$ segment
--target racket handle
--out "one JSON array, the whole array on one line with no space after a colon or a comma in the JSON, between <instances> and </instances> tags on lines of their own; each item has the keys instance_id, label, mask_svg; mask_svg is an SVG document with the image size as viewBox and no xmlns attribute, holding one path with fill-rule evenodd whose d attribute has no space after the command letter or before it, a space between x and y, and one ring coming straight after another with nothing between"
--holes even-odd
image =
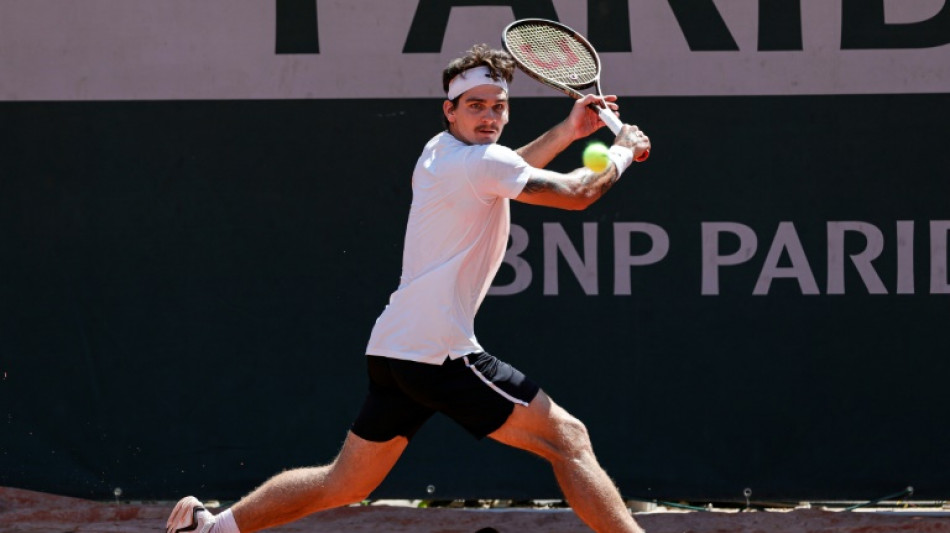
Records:
<instances>
[{"instance_id":1,"label":"racket handle","mask_svg":"<svg viewBox=\"0 0 950 533\"><path fill-rule=\"evenodd\" d=\"M594 105L600 117L615 135L618 135L623 125L622 121L610 109Z\"/></svg>"}]
</instances>

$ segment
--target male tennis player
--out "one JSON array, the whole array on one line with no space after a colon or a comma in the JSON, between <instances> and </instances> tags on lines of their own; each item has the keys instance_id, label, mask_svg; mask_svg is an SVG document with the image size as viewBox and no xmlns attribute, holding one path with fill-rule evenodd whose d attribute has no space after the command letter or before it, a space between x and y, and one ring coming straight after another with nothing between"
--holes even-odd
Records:
<instances>
[{"instance_id":1,"label":"male tennis player","mask_svg":"<svg viewBox=\"0 0 950 533\"><path fill-rule=\"evenodd\" d=\"M534 382L510 365L485 352L473 332L474 317L502 261L509 234L509 200L567 209L584 209L606 193L632 161L645 159L651 146L648 138L635 126L624 126L609 151L611 162L601 173L582 168L563 174L542 169L575 140L588 136L605 124L588 105L598 99L591 95L575 102L566 119L518 151L496 144L509 118L508 85L515 65L507 53L480 44L449 64L442 74L447 97L442 106L447 129L433 137L424 148L412 176L413 198L406 232L401 281L372 330L367 349L369 387L365 402L338 455L329 465L289 470L273 477L216 518L193 496L181 499L167 522L167 533L190 531L202 533L250 533L289 522L318 511L362 501L381 483L422 424L437 411L449 416L477 438L487 437L548 459L566 499L581 519L597 532L641 532L615 486L595 458L585 426L549 398ZM605 98L614 111L616 97Z\"/></svg>"}]
</instances>

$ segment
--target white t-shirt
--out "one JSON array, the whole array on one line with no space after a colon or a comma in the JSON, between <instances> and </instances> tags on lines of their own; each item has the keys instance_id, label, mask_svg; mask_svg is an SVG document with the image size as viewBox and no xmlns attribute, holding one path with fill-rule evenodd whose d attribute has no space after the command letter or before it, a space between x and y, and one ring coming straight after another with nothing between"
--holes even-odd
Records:
<instances>
[{"instance_id":1,"label":"white t-shirt","mask_svg":"<svg viewBox=\"0 0 950 533\"><path fill-rule=\"evenodd\" d=\"M367 348L368 354L441 365L447 356L454 359L473 352L482 351L474 333L475 315L504 257L510 229L509 199L519 195L527 182L529 164L511 149L496 144L468 145L443 131L428 142L416 164L412 180L413 195L405 238L400 284L374 326Z\"/></svg>"}]
</instances>

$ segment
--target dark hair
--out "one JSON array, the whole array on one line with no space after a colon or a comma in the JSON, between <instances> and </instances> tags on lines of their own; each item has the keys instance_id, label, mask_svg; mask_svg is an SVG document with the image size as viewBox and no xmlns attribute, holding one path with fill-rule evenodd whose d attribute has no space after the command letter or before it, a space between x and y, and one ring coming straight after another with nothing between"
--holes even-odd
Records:
<instances>
[{"instance_id":1,"label":"dark hair","mask_svg":"<svg viewBox=\"0 0 950 533\"><path fill-rule=\"evenodd\" d=\"M457 75L462 72L478 66L487 66L494 80L503 79L507 82L511 82L515 67L515 63L509 54L504 50L492 49L486 44L480 44L474 46L467 51L465 55L450 62L443 72L443 89L447 94L450 81Z\"/></svg>"},{"instance_id":2,"label":"dark hair","mask_svg":"<svg viewBox=\"0 0 950 533\"><path fill-rule=\"evenodd\" d=\"M502 79L510 83L513 77L515 66L514 60L506 51L498 49L492 49L485 43L474 45L463 56L451 61L443 71L442 75L443 89L447 94L450 81L460 73L475 67L485 66L489 69L491 76L494 80ZM452 100L452 106L458 106L459 96ZM447 121L443 115L443 124L448 127Z\"/></svg>"}]
</instances>

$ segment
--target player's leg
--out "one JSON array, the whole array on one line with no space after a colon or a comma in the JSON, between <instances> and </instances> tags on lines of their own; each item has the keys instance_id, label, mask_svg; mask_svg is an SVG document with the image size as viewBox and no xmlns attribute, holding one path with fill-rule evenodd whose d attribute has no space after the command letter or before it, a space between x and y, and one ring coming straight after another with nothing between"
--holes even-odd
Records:
<instances>
[{"instance_id":1,"label":"player's leg","mask_svg":"<svg viewBox=\"0 0 950 533\"><path fill-rule=\"evenodd\" d=\"M534 453L548 460L552 465L555 475L567 501L578 516L594 530L600 532L642 532L627 508L617 488L597 461L585 426L541 391L526 407L516 406L507 421L498 429L489 435L493 439L508 445Z\"/></svg>"},{"instance_id":2,"label":"player's leg","mask_svg":"<svg viewBox=\"0 0 950 533\"><path fill-rule=\"evenodd\" d=\"M538 386L514 367L482 351L444 363L434 378L424 378L425 389L437 392L441 402L433 401L432 406L455 420L477 438L488 436L503 443L535 453L550 461L566 498L580 518L598 532L641 532L615 486L596 461L585 426L550 400ZM414 381L423 377L417 370L410 377L399 374L401 381Z\"/></svg>"},{"instance_id":3,"label":"player's leg","mask_svg":"<svg viewBox=\"0 0 950 533\"><path fill-rule=\"evenodd\" d=\"M366 360L369 383L369 389L360 412L337 458L330 465L286 471L276 476L237 503L231 510L241 533L248 533L294 520L315 512L363 500L380 484L403 452L412 436L433 413L432 409L419 404L402 390L391 368L396 362L383 357L368 356Z\"/></svg>"},{"instance_id":4,"label":"player's leg","mask_svg":"<svg viewBox=\"0 0 950 533\"><path fill-rule=\"evenodd\" d=\"M400 456L415 433L433 413L432 409L419 404L400 391L391 373L388 359L368 356L369 390L360 412L337 457L328 465L288 470L271 478L224 513L215 517L205 510L199 501L192 497L183 498L174 509L166 526L166 533L190 532L201 533L235 533L235 524L241 533L250 533L289 522L319 511L361 501L367 497L383 480Z\"/></svg>"},{"instance_id":5,"label":"player's leg","mask_svg":"<svg viewBox=\"0 0 950 533\"><path fill-rule=\"evenodd\" d=\"M374 442L363 439L350 432L339 454L333 462L327 465L289 470L276 475L235 504L231 509L241 533L248 533L290 522L319 511L362 501L381 483L398 459L409 442L405 437L397 437L387 442Z\"/></svg>"},{"instance_id":6,"label":"player's leg","mask_svg":"<svg viewBox=\"0 0 950 533\"><path fill-rule=\"evenodd\" d=\"M378 486L398 459L408 442L407 437L397 437L385 442L374 442L362 439L350 431L338 456L328 465L287 470L271 478L238 502L226 512L214 517L197 498L189 496L179 501L166 523L166 533L243 533L250 533L283 524L319 511L362 501Z\"/></svg>"}]
</instances>

